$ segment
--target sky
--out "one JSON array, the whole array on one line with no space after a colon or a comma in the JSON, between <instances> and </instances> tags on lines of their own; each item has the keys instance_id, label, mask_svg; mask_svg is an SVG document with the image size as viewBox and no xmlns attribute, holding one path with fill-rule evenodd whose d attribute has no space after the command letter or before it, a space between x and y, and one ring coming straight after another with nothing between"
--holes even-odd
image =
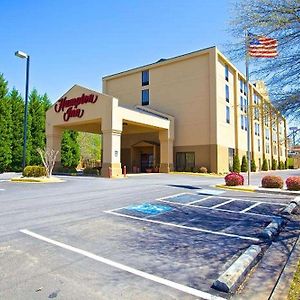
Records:
<instances>
[{"instance_id":1,"label":"sky","mask_svg":"<svg viewBox=\"0 0 300 300\"><path fill-rule=\"evenodd\" d=\"M9 88L16 87L24 96L25 82L25 61L15 56L15 51L20 50L30 54L30 89L36 88L41 94L46 92L53 103L72 86L78 84L98 91L102 90L101 77L142 65L154 62L161 58L167 58L216 45L221 51L225 49L224 45L232 38L228 32L229 21L230 0L171 0L153 0L149 1L137 0L124 1L118 0L113 1L91 0L80 1L56 0L33 1L29 0L0 0L1 17L0 22L0 71L9 83Z\"/></svg>"}]
</instances>

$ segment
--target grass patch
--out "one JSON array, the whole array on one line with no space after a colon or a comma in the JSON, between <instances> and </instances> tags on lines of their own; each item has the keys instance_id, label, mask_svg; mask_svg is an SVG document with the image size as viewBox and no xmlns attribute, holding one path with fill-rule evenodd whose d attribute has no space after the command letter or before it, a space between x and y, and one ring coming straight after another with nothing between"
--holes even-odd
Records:
<instances>
[{"instance_id":1,"label":"grass patch","mask_svg":"<svg viewBox=\"0 0 300 300\"><path fill-rule=\"evenodd\" d=\"M287 300L299 300L300 298L300 260L298 263L298 266L292 282L289 292Z\"/></svg>"}]
</instances>

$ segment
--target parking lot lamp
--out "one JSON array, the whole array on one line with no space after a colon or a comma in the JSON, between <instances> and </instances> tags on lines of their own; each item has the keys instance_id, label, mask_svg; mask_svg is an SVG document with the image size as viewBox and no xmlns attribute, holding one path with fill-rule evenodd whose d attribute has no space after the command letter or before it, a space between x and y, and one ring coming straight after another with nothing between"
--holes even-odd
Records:
<instances>
[{"instance_id":1,"label":"parking lot lamp","mask_svg":"<svg viewBox=\"0 0 300 300\"><path fill-rule=\"evenodd\" d=\"M28 98L29 78L29 70L30 60L30 56L24 52L20 51L16 51L15 54L18 57L24 59L26 59L26 76L25 95L25 105L24 112L23 131L24 129L23 136L23 154L22 165L23 169L25 168L26 164L26 152L27 132L27 126L28 106Z\"/></svg>"}]
</instances>

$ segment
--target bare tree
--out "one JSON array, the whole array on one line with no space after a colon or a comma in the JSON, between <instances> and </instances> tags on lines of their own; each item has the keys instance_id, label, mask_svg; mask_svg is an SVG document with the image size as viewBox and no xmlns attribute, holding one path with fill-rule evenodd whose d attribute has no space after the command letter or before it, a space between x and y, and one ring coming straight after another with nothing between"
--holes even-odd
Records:
<instances>
[{"instance_id":1,"label":"bare tree","mask_svg":"<svg viewBox=\"0 0 300 300\"><path fill-rule=\"evenodd\" d=\"M39 148L37 151L40 155L44 166L46 170L47 176L49 179L52 175L52 172L55 164L56 158L59 152L52 149L49 149L43 150Z\"/></svg>"},{"instance_id":2,"label":"bare tree","mask_svg":"<svg viewBox=\"0 0 300 300\"><path fill-rule=\"evenodd\" d=\"M267 83L269 87L270 97L274 105L287 116L294 118L300 119L300 0L239 0L233 6L232 18L231 22L230 31L237 39L235 43L229 45L228 54L233 60L243 60L246 54L245 43L245 31L258 35L266 36L278 39L278 47L279 55L275 58L254 58L250 60L251 68L251 75L259 79L264 79Z\"/></svg>"}]
</instances>

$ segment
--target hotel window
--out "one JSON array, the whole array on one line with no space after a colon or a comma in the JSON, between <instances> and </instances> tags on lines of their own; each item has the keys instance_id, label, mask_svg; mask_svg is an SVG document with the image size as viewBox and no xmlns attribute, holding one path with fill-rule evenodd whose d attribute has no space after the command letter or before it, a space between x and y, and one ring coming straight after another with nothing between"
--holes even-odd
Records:
<instances>
[{"instance_id":1,"label":"hotel window","mask_svg":"<svg viewBox=\"0 0 300 300\"><path fill-rule=\"evenodd\" d=\"M177 152L176 155L176 170L181 172L183 171L185 171L192 172L195 166L195 152Z\"/></svg>"},{"instance_id":2,"label":"hotel window","mask_svg":"<svg viewBox=\"0 0 300 300\"><path fill-rule=\"evenodd\" d=\"M267 129L265 130L266 140L269 140L270 138L269 133L269 129Z\"/></svg>"},{"instance_id":3,"label":"hotel window","mask_svg":"<svg viewBox=\"0 0 300 300\"><path fill-rule=\"evenodd\" d=\"M228 65L225 65L225 80L228 81L229 81L229 72Z\"/></svg>"},{"instance_id":4,"label":"hotel window","mask_svg":"<svg viewBox=\"0 0 300 300\"><path fill-rule=\"evenodd\" d=\"M235 151L236 150L232 148L228 148L228 158L229 166L229 170L231 170L233 166L233 159Z\"/></svg>"},{"instance_id":5,"label":"hotel window","mask_svg":"<svg viewBox=\"0 0 300 300\"><path fill-rule=\"evenodd\" d=\"M246 97L245 99L244 97L244 112L247 113L248 106L247 101Z\"/></svg>"},{"instance_id":6,"label":"hotel window","mask_svg":"<svg viewBox=\"0 0 300 300\"><path fill-rule=\"evenodd\" d=\"M149 105L149 89L144 89L146 90L142 90L142 97L141 101L142 99L142 103L143 107L145 105Z\"/></svg>"},{"instance_id":7,"label":"hotel window","mask_svg":"<svg viewBox=\"0 0 300 300\"><path fill-rule=\"evenodd\" d=\"M243 82L241 78L240 81L240 92L243 93Z\"/></svg>"},{"instance_id":8,"label":"hotel window","mask_svg":"<svg viewBox=\"0 0 300 300\"><path fill-rule=\"evenodd\" d=\"M247 86L246 82L242 83L244 84L244 94L246 97L247 93Z\"/></svg>"},{"instance_id":9,"label":"hotel window","mask_svg":"<svg viewBox=\"0 0 300 300\"><path fill-rule=\"evenodd\" d=\"M230 103L229 102L229 86L227 85L225 85L225 90L226 102Z\"/></svg>"},{"instance_id":10,"label":"hotel window","mask_svg":"<svg viewBox=\"0 0 300 300\"><path fill-rule=\"evenodd\" d=\"M243 97L244 96L240 96L240 110L243 111L244 110Z\"/></svg>"},{"instance_id":11,"label":"hotel window","mask_svg":"<svg viewBox=\"0 0 300 300\"><path fill-rule=\"evenodd\" d=\"M274 146L274 151L275 155L277 151L277 146L275 144Z\"/></svg>"},{"instance_id":12,"label":"hotel window","mask_svg":"<svg viewBox=\"0 0 300 300\"><path fill-rule=\"evenodd\" d=\"M257 135L257 123L253 124L255 125L255 135Z\"/></svg>"},{"instance_id":13,"label":"hotel window","mask_svg":"<svg viewBox=\"0 0 300 300\"><path fill-rule=\"evenodd\" d=\"M245 116L245 129L247 132L248 128L248 117Z\"/></svg>"},{"instance_id":14,"label":"hotel window","mask_svg":"<svg viewBox=\"0 0 300 300\"><path fill-rule=\"evenodd\" d=\"M241 129L244 130L244 117L245 116L241 115Z\"/></svg>"},{"instance_id":15,"label":"hotel window","mask_svg":"<svg viewBox=\"0 0 300 300\"><path fill-rule=\"evenodd\" d=\"M144 70L146 71L142 71L142 86L150 85L149 84L149 70Z\"/></svg>"},{"instance_id":16,"label":"hotel window","mask_svg":"<svg viewBox=\"0 0 300 300\"><path fill-rule=\"evenodd\" d=\"M260 139L258 139L257 142L258 148L258 152L262 151L261 150Z\"/></svg>"},{"instance_id":17,"label":"hotel window","mask_svg":"<svg viewBox=\"0 0 300 300\"><path fill-rule=\"evenodd\" d=\"M270 148L269 143L266 143L266 153L270 153Z\"/></svg>"},{"instance_id":18,"label":"hotel window","mask_svg":"<svg viewBox=\"0 0 300 300\"><path fill-rule=\"evenodd\" d=\"M230 107L228 106L226 106L226 121L229 125L230 121Z\"/></svg>"}]
</instances>

